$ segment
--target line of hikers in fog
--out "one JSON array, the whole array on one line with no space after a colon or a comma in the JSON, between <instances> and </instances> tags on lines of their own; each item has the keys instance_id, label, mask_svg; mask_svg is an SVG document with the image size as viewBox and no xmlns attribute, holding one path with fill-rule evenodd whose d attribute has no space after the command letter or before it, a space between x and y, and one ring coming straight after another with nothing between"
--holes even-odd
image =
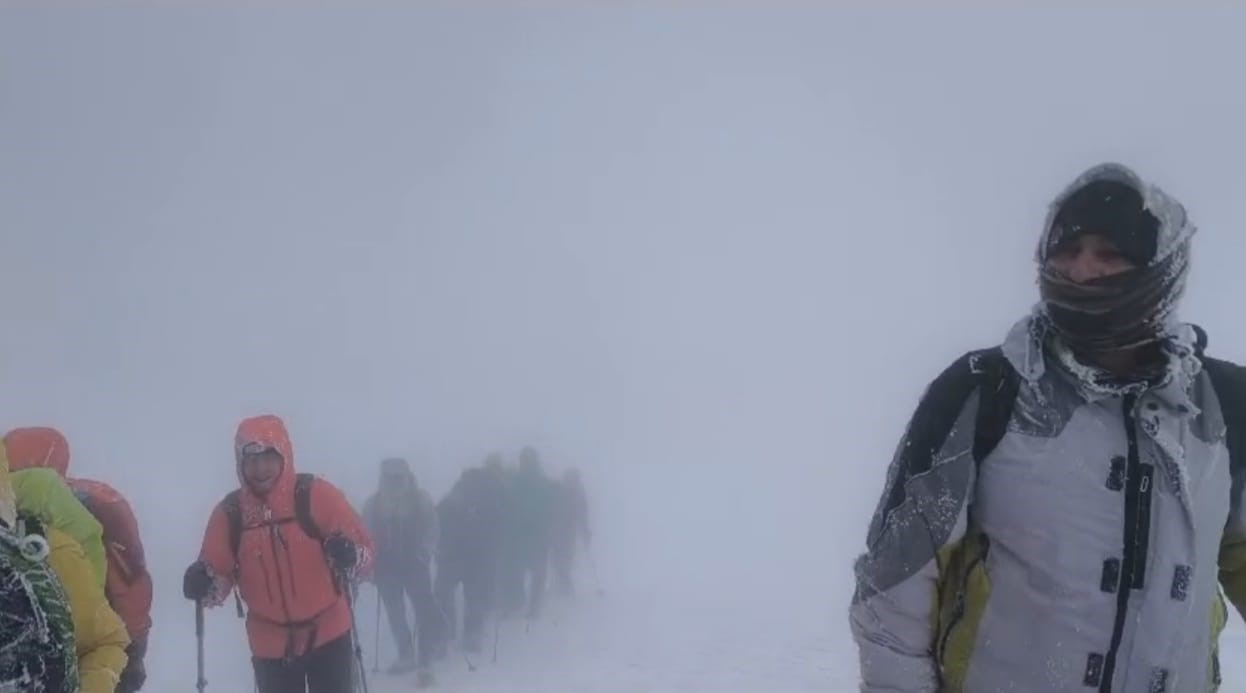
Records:
<instances>
[{"instance_id":1,"label":"line of hikers in fog","mask_svg":"<svg viewBox=\"0 0 1246 693\"><path fill-rule=\"evenodd\" d=\"M588 504L578 472L570 469L557 481L546 476L535 449L520 451L518 467L508 468L499 453L463 472L444 499L435 504L404 459L383 460L378 488L359 515L337 487L325 479L296 472L292 445L284 423L273 415L243 420L234 441L238 487L212 509L199 556L183 574L183 596L195 602L199 655L198 688L204 690L204 607L227 603L232 593L240 618L244 616L258 692L350 693L367 687L353 606L358 582L374 582L399 651L390 673L416 671L419 688L433 684L432 664L457 640L465 654L481 651L485 620L521 614L532 620L540 613L551 563L559 592L570 595L577 547L589 545ZM0 447L0 638L0 691L45 691L49 693L133 693L143 688L153 589L136 518L124 496L104 482L68 477L69 446L64 436L53 428L20 428L6 434ZM415 636L407 620L407 600L415 607ZM464 607L461 628L457 606L460 585Z\"/></svg>"},{"instance_id":2,"label":"line of hikers in fog","mask_svg":"<svg viewBox=\"0 0 1246 693\"><path fill-rule=\"evenodd\" d=\"M363 521L373 539L376 559L371 580L376 584L398 651L398 659L387 671L395 674L417 669L421 681L427 681L433 660L446 654L449 643L458 638L465 653L482 652L485 621L491 612L502 618L522 612L530 619L539 616L547 583L547 566L553 565L559 591L567 596L573 592L572 570L578 545L590 542L586 493L577 470L568 470L557 483L544 475L537 452L529 447L520 452L518 469L506 469L499 454L490 455L482 465L464 470L447 495L438 503L419 485L407 461L395 458L382 461L379 490L364 505ZM418 638L414 638L407 619L407 599L414 608ZM461 627L457 605L461 587L463 607Z\"/></svg>"},{"instance_id":3,"label":"line of hikers in fog","mask_svg":"<svg viewBox=\"0 0 1246 693\"><path fill-rule=\"evenodd\" d=\"M202 649L202 607L224 604L233 593L239 616L245 616L259 693L287 692L340 693L366 689L366 676L354 607L354 587L361 581L375 582L396 642L399 657L389 670L395 674L416 670L418 688L433 685L433 663L458 635L457 591L462 586L464 606L461 646L468 653L481 650L483 624L489 612L504 616L525 608L528 619L540 614L548 565L553 560L561 589L569 593L577 538L589 542L587 501L577 473L571 470L558 483L545 476L536 450L523 449L517 469L507 469L496 454L482 466L465 470L446 497L435 505L404 459L383 460L378 489L358 515L341 491L327 480L296 472L292 445L284 423L274 415L243 420L234 440L239 484L211 513L199 558L184 573L183 595L196 602ZM415 610L415 635L407 621L408 599Z\"/></svg>"}]
</instances>

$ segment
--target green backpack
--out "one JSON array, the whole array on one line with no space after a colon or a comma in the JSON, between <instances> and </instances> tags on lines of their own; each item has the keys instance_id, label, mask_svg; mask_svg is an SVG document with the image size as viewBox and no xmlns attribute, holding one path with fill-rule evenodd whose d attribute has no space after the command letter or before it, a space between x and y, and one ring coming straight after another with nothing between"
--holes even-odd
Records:
<instances>
[{"instance_id":1,"label":"green backpack","mask_svg":"<svg viewBox=\"0 0 1246 693\"><path fill-rule=\"evenodd\" d=\"M35 518L20 515L15 532L0 524L0 692L18 691L36 693L77 693L80 686L72 619L67 598L59 581L48 562L48 547L43 528Z\"/></svg>"}]
</instances>

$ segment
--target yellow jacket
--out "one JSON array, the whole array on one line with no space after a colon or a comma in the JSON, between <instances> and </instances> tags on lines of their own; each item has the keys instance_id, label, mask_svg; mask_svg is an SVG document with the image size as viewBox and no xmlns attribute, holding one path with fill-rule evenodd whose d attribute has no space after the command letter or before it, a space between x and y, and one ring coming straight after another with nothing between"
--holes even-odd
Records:
<instances>
[{"instance_id":1,"label":"yellow jacket","mask_svg":"<svg viewBox=\"0 0 1246 693\"><path fill-rule=\"evenodd\" d=\"M113 693L127 662L126 648L130 643L124 623L108 604L102 588L98 583L94 570L81 546L69 535L62 531L49 527L46 532L50 550L49 563L60 581L69 601L73 622L77 650L82 693Z\"/></svg>"}]
</instances>

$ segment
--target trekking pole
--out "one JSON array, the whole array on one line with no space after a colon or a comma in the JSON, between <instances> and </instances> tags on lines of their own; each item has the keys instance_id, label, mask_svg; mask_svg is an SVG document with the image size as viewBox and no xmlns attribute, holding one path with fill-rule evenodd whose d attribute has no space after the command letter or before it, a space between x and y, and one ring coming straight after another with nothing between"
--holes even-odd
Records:
<instances>
[{"instance_id":1,"label":"trekking pole","mask_svg":"<svg viewBox=\"0 0 1246 693\"><path fill-rule=\"evenodd\" d=\"M595 559L595 552L590 544L587 548L587 552L596 587L596 592L598 597L605 597L605 592L602 586L596 560Z\"/></svg>"},{"instance_id":2,"label":"trekking pole","mask_svg":"<svg viewBox=\"0 0 1246 693\"><path fill-rule=\"evenodd\" d=\"M201 693L205 691L207 684L205 676L205 642L204 608L201 600L196 600L195 607L195 621L197 644L197 690Z\"/></svg>"},{"instance_id":3,"label":"trekking pole","mask_svg":"<svg viewBox=\"0 0 1246 693\"><path fill-rule=\"evenodd\" d=\"M451 621L441 602L434 596L432 600L440 615L445 629L442 638L448 638L445 634L454 629L454 625ZM467 652L461 650L461 654L468 668L469 672L476 672L477 668L470 658Z\"/></svg>"},{"instance_id":4,"label":"trekking pole","mask_svg":"<svg viewBox=\"0 0 1246 693\"><path fill-rule=\"evenodd\" d=\"M358 677L362 693L368 693L368 688L366 676L366 670L359 638L354 605L355 590L353 584L343 575L338 575L337 580L346 587L343 593L346 597L351 620L351 642L358 670Z\"/></svg>"},{"instance_id":5,"label":"trekking pole","mask_svg":"<svg viewBox=\"0 0 1246 693\"><path fill-rule=\"evenodd\" d=\"M492 663L496 665L498 661L498 647L500 636L500 625L501 619L495 610L493 617L495 628L495 634L493 645L493 650Z\"/></svg>"},{"instance_id":6,"label":"trekking pole","mask_svg":"<svg viewBox=\"0 0 1246 693\"><path fill-rule=\"evenodd\" d=\"M374 662L373 673L379 673L379 644L381 616L381 600L379 587L375 590L376 596L376 615L374 635Z\"/></svg>"}]
</instances>

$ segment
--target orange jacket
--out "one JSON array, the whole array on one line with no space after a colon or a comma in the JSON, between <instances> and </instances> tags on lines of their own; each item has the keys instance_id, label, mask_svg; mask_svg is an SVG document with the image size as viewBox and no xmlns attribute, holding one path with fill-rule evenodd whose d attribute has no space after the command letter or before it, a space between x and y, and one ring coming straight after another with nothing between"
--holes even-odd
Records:
<instances>
[{"instance_id":1,"label":"orange jacket","mask_svg":"<svg viewBox=\"0 0 1246 693\"><path fill-rule=\"evenodd\" d=\"M112 487L100 481L72 478L67 481L103 527L107 566L105 590L109 602L125 623L131 639L137 642L147 637L152 624L150 613L153 596L152 580L148 570L136 519L127 501Z\"/></svg>"},{"instance_id":2,"label":"orange jacket","mask_svg":"<svg viewBox=\"0 0 1246 693\"><path fill-rule=\"evenodd\" d=\"M67 477L71 451L66 438L56 429L43 427L18 428L5 435L4 442L10 458L10 467L15 471L29 468L44 467L53 469L64 477L74 492L103 528L103 539L107 561L105 592L109 603L125 623L129 638L143 648L152 624L150 615L153 595L152 579L148 571L136 518L129 504L121 494L104 482Z\"/></svg>"},{"instance_id":3,"label":"orange jacket","mask_svg":"<svg viewBox=\"0 0 1246 693\"><path fill-rule=\"evenodd\" d=\"M235 584L248 607L247 630L254 657L272 659L299 655L346 634L352 625L347 600L335 583L321 544L301 530L294 516L295 467L292 446L284 423L274 415L245 419L239 426L235 441L235 465L241 488L238 496L242 527L237 557L232 551L227 514L219 503L210 516L199 559L208 564L216 578L215 605L224 601ZM372 546L363 524L342 493L333 485L317 477L311 488L310 501L312 518L324 537L340 534L353 541L360 551L355 573L365 575L371 566ZM252 491L241 474L241 449L249 443L259 443L278 450L285 462L273 488L263 497Z\"/></svg>"}]
</instances>

